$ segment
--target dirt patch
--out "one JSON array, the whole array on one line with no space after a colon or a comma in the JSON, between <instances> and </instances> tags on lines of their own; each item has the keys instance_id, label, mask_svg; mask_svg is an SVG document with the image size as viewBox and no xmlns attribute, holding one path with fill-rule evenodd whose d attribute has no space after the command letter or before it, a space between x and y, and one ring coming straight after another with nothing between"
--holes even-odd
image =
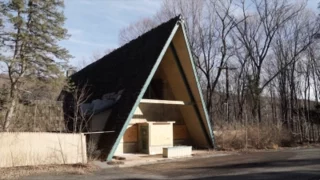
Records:
<instances>
[{"instance_id":1,"label":"dirt patch","mask_svg":"<svg viewBox=\"0 0 320 180\"><path fill-rule=\"evenodd\" d=\"M45 173L58 175L59 174L79 174L77 175L89 174L98 170L98 167L97 167L92 164L78 164L74 165L53 165L33 166L16 167L8 168L0 168L0 175L1 173L0 179L18 179L22 177L33 175L42 174L47 174Z\"/></svg>"}]
</instances>

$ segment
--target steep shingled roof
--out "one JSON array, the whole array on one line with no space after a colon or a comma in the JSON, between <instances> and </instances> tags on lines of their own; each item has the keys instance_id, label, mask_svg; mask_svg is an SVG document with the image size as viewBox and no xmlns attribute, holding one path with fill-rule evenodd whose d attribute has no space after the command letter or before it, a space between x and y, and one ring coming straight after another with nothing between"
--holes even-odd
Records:
<instances>
[{"instance_id":1,"label":"steep shingled roof","mask_svg":"<svg viewBox=\"0 0 320 180\"><path fill-rule=\"evenodd\" d=\"M176 24L181 20L181 16L177 16L153 29L134 40L117 49L71 76L74 83L81 87L81 85L86 84L90 87L91 94L89 101L96 99L101 98L103 94L124 90L121 97L113 107L104 130L107 131L112 130L116 133L106 134L102 134L99 144L99 149L103 149L105 155L108 155L128 117L148 77L167 41Z\"/></svg>"}]
</instances>

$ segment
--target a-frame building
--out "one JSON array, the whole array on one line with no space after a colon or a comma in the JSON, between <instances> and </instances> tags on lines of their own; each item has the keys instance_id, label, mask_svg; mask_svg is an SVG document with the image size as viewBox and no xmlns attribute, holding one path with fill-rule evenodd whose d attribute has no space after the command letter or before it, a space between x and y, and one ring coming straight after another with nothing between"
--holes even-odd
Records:
<instances>
[{"instance_id":1,"label":"a-frame building","mask_svg":"<svg viewBox=\"0 0 320 180\"><path fill-rule=\"evenodd\" d=\"M164 23L117 49L71 76L72 80L80 87L85 84L89 87L90 96L83 107L89 109L94 114L90 124L89 131L112 131L114 132L95 135L90 139L98 142L98 146L110 161L115 154L136 152L154 154L161 153L163 147L179 145L190 145L197 148L212 148L214 144L213 134L210 122L200 87L187 38L183 20L180 15ZM65 111L71 108L67 102L71 97L68 93L65 97Z\"/></svg>"}]
</instances>

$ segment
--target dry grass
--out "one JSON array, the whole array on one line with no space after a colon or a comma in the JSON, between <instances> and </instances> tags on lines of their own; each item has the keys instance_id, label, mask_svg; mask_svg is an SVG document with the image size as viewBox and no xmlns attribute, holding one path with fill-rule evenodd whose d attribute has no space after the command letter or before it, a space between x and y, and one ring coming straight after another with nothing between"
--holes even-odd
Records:
<instances>
[{"instance_id":1,"label":"dry grass","mask_svg":"<svg viewBox=\"0 0 320 180\"><path fill-rule=\"evenodd\" d=\"M254 126L242 127L238 127L234 130L226 129L222 129L215 131L215 138L217 146L221 150L230 150L257 149L277 149L284 146L290 146L294 145L294 140L292 135L284 129L280 129L275 126L264 126L262 125L258 126Z\"/></svg>"},{"instance_id":2,"label":"dry grass","mask_svg":"<svg viewBox=\"0 0 320 180\"><path fill-rule=\"evenodd\" d=\"M95 166L91 164L84 164L86 165L81 164L77 164L75 165L53 165L33 166L18 167L6 168L0 168L0 179L18 179L22 177L46 173L55 174L66 174L64 173L71 174L79 174L77 175L89 174L99 169Z\"/></svg>"},{"instance_id":3,"label":"dry grass","mask_svg":"<svg viewBox=\"0 0 320 180\"><path fill-rule=\"evenodd\" d=\"M45 101L33 101L26 105L21 103L17 104L16 111L12 120L10 124L10 131L13 132L62 132L66 130L64 118L63 113L64 115L62 104L62 102L58 101L51 101L47 100ZM6 111L2 110L4 111L0 111L0 124L1 132L4 118Z\"/></svg>"},{"instance_id":4,"label":"dry grass","mask_svg":"<svg viewBox=\"0 0 320 180\"><path fill-rule=\"evenodd\" d=\"M90 162L98 160L101 156L101 152L102 151L98 150L96 142L90 141L88 141L87 152L88 161Z\"/></svg>"}]
</instances>

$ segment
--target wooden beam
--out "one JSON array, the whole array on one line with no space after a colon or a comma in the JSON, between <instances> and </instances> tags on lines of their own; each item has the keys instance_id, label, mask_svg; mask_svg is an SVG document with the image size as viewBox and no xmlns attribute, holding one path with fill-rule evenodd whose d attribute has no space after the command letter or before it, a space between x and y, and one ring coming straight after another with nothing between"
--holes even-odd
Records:
<instances>
[{"instance_id":1,"label":"wooden beam","mask_svg":"<svg viewBox=\"0 0 320 180\"><path fill-rule=\"evenodd\" d=\"M140 103L144 103L157 104L161 104L176 105L189 105L192 103L187 103L183 101L171 100L167 100L151 99L141 99Z\"/></svg>"}]
</instances>

